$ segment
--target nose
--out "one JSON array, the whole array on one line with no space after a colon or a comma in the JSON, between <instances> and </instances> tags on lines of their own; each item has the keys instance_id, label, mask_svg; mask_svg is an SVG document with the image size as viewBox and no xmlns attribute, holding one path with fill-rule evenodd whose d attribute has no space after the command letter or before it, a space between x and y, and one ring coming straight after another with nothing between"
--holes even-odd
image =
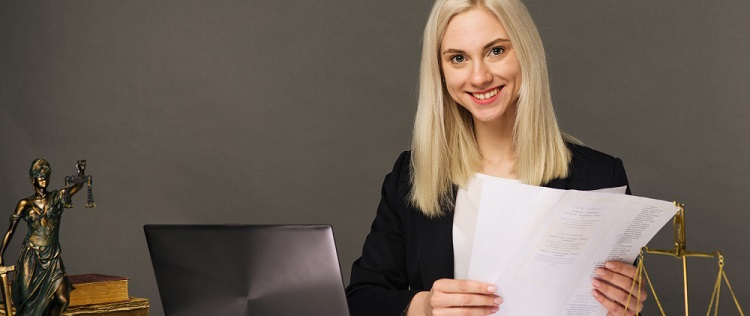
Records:
<instances>
[{"instance_id":1,"label":"nose","mask_svg":"<svg viewBox=\"0 0 750 316\"><path fill-rule=\"evenodd\" d=\"M471 81L473 85L480 87L484 87L485 86L492 81L492 75L487 66L484 62L478 62L474 63L473 72Z\"/></svg>"}]
</instances>

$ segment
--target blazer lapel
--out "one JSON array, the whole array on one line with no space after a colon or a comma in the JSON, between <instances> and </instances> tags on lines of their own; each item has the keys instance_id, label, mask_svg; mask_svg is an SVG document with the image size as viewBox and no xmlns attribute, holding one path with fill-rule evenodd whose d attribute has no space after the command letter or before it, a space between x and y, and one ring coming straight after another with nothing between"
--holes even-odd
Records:
<instances>
[{"instance_id":1,"label":"blazer lapel","mask_svg":"<svg viewBox=\"0 0 750 316\"><path fill-rule=\"evenodd\" d=\"M424 216L417 216L419 222L416 226L420 228L418 237L419 241L419 263L424 289L429 290L434 282L439 279L446 278L453 278L454 274L454 258L452 230L453 217L454 213L451 205L450 207L443 207L443 213L442 217L430 219ZM453 192L453 201L455 202L457 191L455 186Z\"/></svg>"}]
</instances>

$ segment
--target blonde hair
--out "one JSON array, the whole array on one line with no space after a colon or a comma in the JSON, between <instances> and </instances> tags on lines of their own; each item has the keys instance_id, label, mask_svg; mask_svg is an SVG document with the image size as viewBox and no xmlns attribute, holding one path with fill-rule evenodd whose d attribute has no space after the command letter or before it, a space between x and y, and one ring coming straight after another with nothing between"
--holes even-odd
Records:
<instances>
[{"instance_id":1,"label":"blonde hair","mask_svg":"<svg viewBox=\"0 0 750 316\"><path fill-rule=\"evenodd\" d=\"M540 36L525 6L518 0L437 0L432 10L424 31L418 105L414 127L412 145L412 165L410 201L428 217L442 216L442 207L453 205L453 185L463 186L481 166L481 155L474 134L474 128L471 114L451 98L443 84L439 58L439 51L444 33L452 17L475 7L480 6L494 14L505 28L521 65L522 81L517 102L513 137L516 160L515 171L522 183L540 185L554 179L567 177L570 154L557 124L552 105L545 54Z\"/></svg>"}]
</instances>

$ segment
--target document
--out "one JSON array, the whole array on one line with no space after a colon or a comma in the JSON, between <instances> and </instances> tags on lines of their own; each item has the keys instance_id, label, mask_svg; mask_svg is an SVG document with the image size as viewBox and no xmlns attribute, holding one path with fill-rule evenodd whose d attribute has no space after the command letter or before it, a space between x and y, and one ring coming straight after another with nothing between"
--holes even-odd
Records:
<instances>
[{"instance_id":1,"label":"document","mask_svg":"<svg viewBox=\"0 0 750 316\"><path fill-rule=\"evenodd\" d=\"M487 178L483 184L470 262L468 278L496 284L497 294L503 298L503 303L496 315L606 315L606 310L593 298L591 281L595 276L595 270L609 260L634 262L640 250L678 211L674 203L623 194L625 187L595 191L581 191L552 189Z\"/></svg>"}]
</instances>

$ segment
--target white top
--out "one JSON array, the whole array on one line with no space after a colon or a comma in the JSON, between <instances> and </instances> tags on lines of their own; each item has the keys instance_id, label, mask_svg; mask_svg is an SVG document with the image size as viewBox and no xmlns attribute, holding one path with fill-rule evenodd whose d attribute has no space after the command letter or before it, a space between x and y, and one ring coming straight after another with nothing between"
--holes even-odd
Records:
<instances>
[{"instance_id":1,"label":"white top","mask_svg":"<svg viewBox=\"0 0 750 316\"><path fill-rule=\"evenodd\" d=\"M491 178L498 179L515 183L520 183L520 181L511 179L499 178L479 173L477 173L469 179L465 188L459 188L456 199L454 212L453 229L454 269L454 279L466 279L468 275L477 217L478 213L482 190L483 179Z\"/></svg>"}]
</instances>

